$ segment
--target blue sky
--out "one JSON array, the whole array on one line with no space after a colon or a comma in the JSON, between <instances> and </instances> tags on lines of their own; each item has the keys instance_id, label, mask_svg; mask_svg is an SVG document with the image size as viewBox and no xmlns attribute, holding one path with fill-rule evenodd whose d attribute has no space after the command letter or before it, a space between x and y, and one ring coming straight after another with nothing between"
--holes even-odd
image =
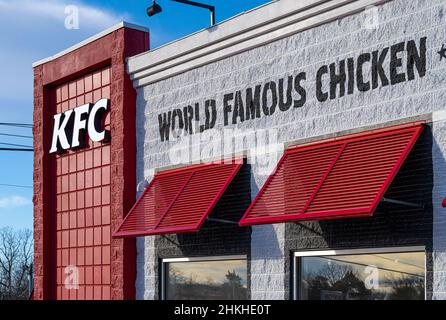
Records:
<instances>
[{"instance_id":1,"label":"blue sky","mask_svg":"<svg viewBox=\"0 0 446 320\"><path fill-rule=\"evenodd\" d=\"M162 13L150 18L146 16L146 8L151 4L151 0L11 0L0 0L0 69L2 73L0 77L0 122L9 122L32 123L33 113L33 80L32 63L52 55L123 20L148 27L151 33L151 49L209 26L209 11L192 7L166 0L157 0L163 9ZM1 184L10 184L32 186L33 172L33 153L24 153L0 151L0 227L10 226L14 228L33 228L32 189L7 187ZM217 23L245 11L271 1L266 0L201 0L216 7ZM70 5L79 7L79 29L66 30L65 25L65 8ZM32 143L31 139L0 136L0 142L28 145ZM0 133L18 134L28 136L32 134L30 129L16 129L0 126Z\"/></svg>"}]
</instances>

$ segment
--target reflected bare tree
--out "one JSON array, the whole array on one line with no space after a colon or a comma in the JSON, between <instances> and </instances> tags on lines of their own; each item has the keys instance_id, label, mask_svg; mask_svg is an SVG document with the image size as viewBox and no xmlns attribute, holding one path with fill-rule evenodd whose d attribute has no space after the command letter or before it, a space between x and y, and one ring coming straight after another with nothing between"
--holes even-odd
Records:
<instances>
[{"instance_id":1,"label":"reflected bare tree","mask_svg":"<svg viewBox=\"0 0 446 320\"><path fill-rule=\"evenodd\" d=\"M311 277L307 280L308 292L308 298L313 300L328 299L370 299L372 292L366 288L364 283L352 267L346 264L334 263L332 262L325 265L316 275Z\"/></svg>"},{"instance_id":2,"label":"reflected bare tree","mask_svg":"<svg viewBox=\"0 0 446 320\"><path fill-rule=\"evenodd\" d=\"M385 278L380 278L380 288L375 290L367 288L358 271L361 269L356 269L349 265L340 263L335 263L331 262L324 265L321 269L316 272L309 273L304 282L307 298L312 300L329 299L368 300L420 300L424 299L424 289L425 291L424 277L420 276L403 274L396 271L388 272L389 276Z\"/></svg>"},{"instance_id":3,"label":"reflected bare tree","mask_svg":"<svg viewBox=\"0 0 446 320\"><path fill-rule=\"evenodd\" d=\"M187 276L176 268L171 267L169 271L169 276L167 298L175 300L214 300L237 299L247 299L247 288L243 286L242 282L243 282L242 278L235 270L231 271L227 271L224 282L218 282L210 276L200 280L197 274L192 273Z\"/></svg>"},{"instance_id":4,"label":"reflected bare tree","mask_svg":"<svg viewBox=\"0 0 446 320\"><path fill-rule=\"evenodd\" d=\"M328 283L332 286L337 282L344 278L348 272L353 272L352 268L350 266L343 264L333 263L329 263L324 266L320 272L320 275L326 279L327 279Z\"/></svg>"},{"instance_id":5,"label":"reflected bare tree","mask_svg":"<svg viewBox=\"0 0 446 320\"><path fill-rule=\"evenodd\" d=\"M226 277L226 281L223 285L224 288L228 295L229 299L237 300L238 299L246 299L246 288L243 287L242 282L242 278L237 274L235 270L232 271L232 272L228 270L225 276Z\"/></svg>"},{"instance_id":6,"label":"reflected bare tree","mask_svg":"<svg viewBox=\"0 0 446 320\"><path fill-rule=\"evenodd\" d=\"M404 276L396 279L390 280L392 290L389 296L391 300L423 300L425 295L424 278L412 276Z\"/></svg>"}]
</instances>

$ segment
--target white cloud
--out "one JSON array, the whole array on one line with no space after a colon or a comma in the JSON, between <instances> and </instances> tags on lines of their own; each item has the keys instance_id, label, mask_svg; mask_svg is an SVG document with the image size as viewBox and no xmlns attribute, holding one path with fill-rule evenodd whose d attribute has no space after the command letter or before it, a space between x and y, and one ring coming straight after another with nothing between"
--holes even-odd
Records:
<instances>
[{"instance_id":1,"label":"white cloud","mask_svg":"<svg viewBox=\"0 0 446 320\"><path fill-rule=\"evenodd\" d=\"M0 197L0 209L9 209L28 205L32 204L30 200L24 197L20 196L10 196L8 197Z\"/></svg>"},{"instance_id":2,"label":"white cloud","mask_svg":"<svg viewBox=\"0 0 446 320\"><path fill-rule=\"evenodd\" d=\"M55 0L0 0L0 7L2 11L1 16L12 16L19 19L26 17L31 18L30 22L38 20L42 18L53 20L64 21L66 17L65 8L73 5L78 7L80 19L87 27L97 27L101 28L108 27L112 24L124 18L124 16L114 14L103 9L83 4L79 1Z\"/></svg>"}]
</instances>

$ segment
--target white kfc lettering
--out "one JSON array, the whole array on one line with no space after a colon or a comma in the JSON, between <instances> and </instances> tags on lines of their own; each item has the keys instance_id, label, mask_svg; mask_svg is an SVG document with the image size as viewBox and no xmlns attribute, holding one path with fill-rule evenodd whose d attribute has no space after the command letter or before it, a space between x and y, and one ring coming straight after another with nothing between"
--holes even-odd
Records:
<instances>
[{"instance_id":1,"label":"white kfc lettering","mask_svg":"<svg viewBox=\"0 0 446 320\"><path fill-rule=\"evenodd\" d=\"M54 153L61 149L65 150L70 148L70 144L67 137L65 130L71 117L73 110L69 110L62 114L56 114L54 117L54 125L52 142L52 146L49 153ZM60 123L62 118L62 125Z\"/></svg>"},{"instance_id":2,"label":"white kfc lettering","mask_svg":"<svg viewBox=\"0 0 446 320\"><path fill-rule=\"evenodd\" d=\"M93 104L86 104L67 111L63 113L54 115L54 126L50 153L60 152L72 148L81 148L85 146L87 133L91 140L95 142L108 142L110 139L110 135L109 131L104 129L103 126L104 115L110 110L110 103L109 99L102 99Z\"/></svg>"},{"instance_id":3,"label":"white kfc lettering","mask_svg":"<svg viewBox=\"0 0 446 320\"><path fill-rule=\"evenodd\" d=\"M91 140L97 142L110 139L106 130L100 130L101 127L103 116L109 109L109 99L101 99L94 105L90 112L88 124L88 133Z\"/></svg>"}]
</instances>

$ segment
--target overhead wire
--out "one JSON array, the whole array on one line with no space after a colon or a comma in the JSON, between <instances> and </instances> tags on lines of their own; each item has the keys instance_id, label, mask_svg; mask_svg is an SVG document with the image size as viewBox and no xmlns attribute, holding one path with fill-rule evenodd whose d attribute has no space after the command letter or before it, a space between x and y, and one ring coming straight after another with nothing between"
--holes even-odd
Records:
<instances>
[{"instance_id":1,"label":"overhead wire","mask_svg":"<svg viewBox=\"0 0 446 320\"><path fill-rule=\"evenodd\" d=\"M24 138L33 139L33 136L20 135L14 134L4 133L0 133L0 136L15 137L20 138Z\"/></svg>"},{"instance_id":2,"label":"overhead wire","mask_svg":"<svg viewBox=\"0 0 446 320\"><path fill-rule=\"evenodd\" d=\"M0 126L8 126L12 127L27 128L31 128L29 129L33 128L33 126L32 124L22 123L14 123L0 122Z\"/></svg>"},{"instance_id":3,"label":"overhead wire","mask_svg":"<svg viewBox=\"0 0 446 320\"><path fill-rule=\"evenodd\" d=\"M21 185L11 184L0 184L0 187L7 187L22 188L31 189L34 187L30 186Z\"/></svg>"},{"instance_id":4,"label":"overhead wire","mask_svg":"<svg viewBox=\"0 0 446 320\"><path fill-rule=\"evenodd\" d=\"M32 146L20 144L10 143L0 142L0 145L4 145L8 146L19 147L29 148L33 148Z\"/></svg>"}]
</instances>

